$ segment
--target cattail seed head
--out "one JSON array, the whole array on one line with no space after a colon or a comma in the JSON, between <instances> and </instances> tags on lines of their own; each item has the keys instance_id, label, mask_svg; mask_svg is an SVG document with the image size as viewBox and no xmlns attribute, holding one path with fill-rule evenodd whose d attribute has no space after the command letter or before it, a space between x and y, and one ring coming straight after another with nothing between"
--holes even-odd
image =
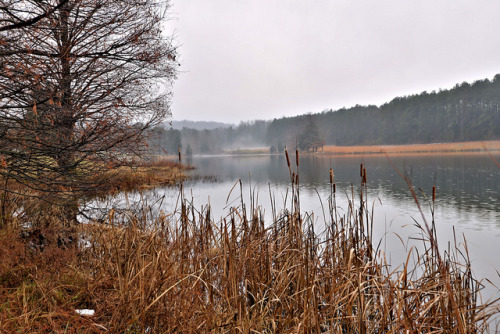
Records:
<instances>
[{"instance_id":1,"label":"cattail seed head","mask_svg":"<svg viewBox=\"0 0 500 334\"><path fill-rule=\"evenodd\" d=\"M363 165L361 162L360 169L360 177L363 177Z\"/></svg>"},{"instance_id":2,"label":"cattail seed head","mask_svg":"<svg viewBox=\"0 0 500 334\"><path fill-rule=\"evenodd\" d=\"M291 167L289 157L289 156L286 146L285 148L285 154L288 168L289 168Z\"/></svg>"},{"instance_id":3,"label":"cattail seed head","mask_svg":"<svg viewBox=\"0 0 500 334\"><path fill-rule=\"evenodd\" d=\"M297 148L296 151L296 166L299 167L299 152Z\"/></svg>"},{"instance_id":4,"label":"cattail seed head","mask_svg":"<svg viewBox=\"0 0 500 334\"><path fill-rule=\"evenodd\" d=\"M363 168L363 183L365 183L366 185L367 181L366 168Z\"/></svg>"},{"instance_id":5,"label":"cattail seed head","mask_svg":"<svg viewBox=\"0 0 500 334\"><path fill-rule=\"evenodd\" d=\"M435 202L436 196L436 186L433 186L432 193L432 201Z\"/></svg>"},{"instance_id":6,"label":"cattail seed head","mask_svg":"<svg viewBox=\"0 0 500 334\"><path fill-rule=\"evenodd\" d=\"M292 184L294 184L295 180L295 174L293 171L292 176Z\"/></svg>"},{"instance_id":7,"label":"cattail seed head","mask_svg":"<svg viewBox=\"0 0 500 334\"><path fill-rule=\"evenodd\" d=\"M336 193L336 185L334 182L333 187L333 193Z\"/></svg>"},{"instance_id":8,"label":"cattail seed head","mask_svg":"<svg viewBox=\"0 0 500 334\"><path fill-rule=\"evenodd\" d=\"M296 177L296 183L298 186L299 182L299 175L297 172Z\"/></svg>"},{"instance_id":9,"label":"cattail seed head","mask_svg":"<svg viewBox=\"0 0 500 334\"><path fill-rule=\"evenodd\" d=\"M182 161L181 156L181 150L179 146L178 151L178 157L180 163Z\"/></svg>"},{"instance_id":10,"label":"cattail seed head","mask_svg":"<svg viewBox=\"0 0 500 334\"><path fill-rule=\"evenodd\" d=\"M333 173L333 169L330 169L330 184L333 184L333 180L334 174Z\"/></svg>"}]
</instances>

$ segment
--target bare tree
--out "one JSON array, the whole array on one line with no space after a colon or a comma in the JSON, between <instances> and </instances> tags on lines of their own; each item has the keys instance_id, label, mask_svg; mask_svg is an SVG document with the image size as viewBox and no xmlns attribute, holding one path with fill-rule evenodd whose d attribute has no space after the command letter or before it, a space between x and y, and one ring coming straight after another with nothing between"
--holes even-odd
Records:
<instances>
[{"instance_id":1,"label":"bare tree","mask_svg":"<svg viewBox=\"0 0 500 334\"><path fill-rule=\"evenodd\" d=\"M44 4L43 6L38 6L38 11L33 11L33 7L28 6L29 1L21 0L0 0L0 10L1 14L0 23L0 32L17 29L35 24L42 19L47 17L53 13L56 10L62 7L69 0L62 0L52 6L44 0L34 0L33 3Z\"/></svg>"},{"instance_id":2,"label":"bare tree","mask_svg":"<svg viewBox=\"0 0 500 334\"><path fill-rule=\"evenodd\" d=\"M28 25L21 25L0 33L0 174L5 178L14 180L59 203L67 203L71 217L75 218L77 199L94 190L103 179L99 177L110 161L124 160L139 148L145 130L155 125L168 115L169 87L175 75L175 48L161 30L169 3L161 0L47 0L43 1L17 1L18 7L24 10L22 22L26 22L29 17L42 17ZM10 18L6 11L1 11L3 22Z\"/></svg>"}]
</instances>

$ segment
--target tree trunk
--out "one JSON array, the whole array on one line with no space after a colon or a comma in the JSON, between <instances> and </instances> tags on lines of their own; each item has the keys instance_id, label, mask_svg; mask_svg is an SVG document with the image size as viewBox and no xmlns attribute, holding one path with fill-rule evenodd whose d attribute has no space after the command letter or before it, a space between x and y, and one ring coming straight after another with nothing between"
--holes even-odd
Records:
<instances>
[{"instance_id":1,"label":"tree trunk","mask_svg":"<svg viewBox=\"0 0 500 334\"><path fill-rule=\"evenodd\" d=\"M71 64L70 62L71 42L69 38L69 27L70 1L61 7L60 11L60 31L59 36L61 48L60 56L61 76L59 84L59 90L56 95L60 95L60 114L56 116L57 124L57 144L59 151L55 159L58 165L63 182L70 189L64 189L68 196L64 200L62 211L62 217L64 225L72 225L77 222L78 206L78 199L73 192L71 188L72 184L76 181L76 168L74 150L68 148L74 141L75 122L74 117L74 107L72 99L72 91L71 87L72 81Z\"/></svg>"}]
</instances>

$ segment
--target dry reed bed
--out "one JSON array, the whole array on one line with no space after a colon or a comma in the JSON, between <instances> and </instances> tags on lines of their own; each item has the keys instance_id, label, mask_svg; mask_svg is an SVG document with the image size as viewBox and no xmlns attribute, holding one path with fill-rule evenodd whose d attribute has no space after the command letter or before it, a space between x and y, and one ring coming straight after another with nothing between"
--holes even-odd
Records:
<instances>
[{"instance_id":1,"label":"dry reed bed","mask_svg":"<svg viewBox=\"0 0 500 334\"><path fill-rule=\"evenodd\" d=\"M335 146L329 145L325 146L323 150L325 154L338 155L365 154L425 154L448 153L454 154L459 153L466 153L483 152L487 151L497 153L500 151L500 141L486 141L468 142L446 143L424 144L393 145L351 146Z\"/></svg>"},{"instance_id":2,"label":"dry reed bed","mask_svg":"<svg viewBox=\"0 0 500 334\"><path fill-rule=\"evenodd\" d=\"M306 214L300 212L299 176L291 169L287 153L292 188L290 207L275 215L271 224L267 226L258 209L245 210L245 202L231 209L227 217L217 222L212 220L209 207L199 213L184 197L177 218L160 214L154 221L145 221L140 214L123 220L111 210L104 224L79 226L79 233L88 240L87 245L64 249L52 245L42 252L28 249L4 232L0 239L12 247L2 248L0 331L44 332L216 333L478 333L486 331L487 321L493 314L489 306L480 302L480 283L472 276L466 250L450 249L442 255L437 248L434 229L423 227L422 231L427 237L422 251L408 254L408 259L417 256L415 261L409 261L395 270L385 262L383 254L375 248L371 237L372 223L364 195L366 191L366 171L361 167L361 193L349 200L349 207L344 215L338 215L335 204L336 198L334 176L331 170L330 218L327 230L318 236ZM89 308L97 310L94 317L77 316L74 309Z\"/></svg>"},{"instance_id":3,"label":"dry reed bed","mask_svg":"<svg viewBox=\"0 0 500 334\"><path fill-rule=\"evenodd\" d=\"M108 173L104 175L104 179L110 180L105 185L103 192L108 193L112 193L115 191L127 191L160 186L172 186L186 179L186 170L192 169L193 167L185 165L167 158L160 158L148 163L137 163L130 166L125 166L111 169Z\"/></svg>"}]
</instances>

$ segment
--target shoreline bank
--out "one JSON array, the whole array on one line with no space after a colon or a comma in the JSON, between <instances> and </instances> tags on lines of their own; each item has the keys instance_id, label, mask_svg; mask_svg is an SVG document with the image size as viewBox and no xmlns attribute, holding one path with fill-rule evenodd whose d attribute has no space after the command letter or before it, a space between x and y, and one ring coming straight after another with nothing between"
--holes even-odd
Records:
<instances>
[{"instance_id":1,"label":"shoreline bank","mask_svg":"<svg viewBox=\"0 0 500 334\"><path fill-rule=\"evenodd\" d=\"M391 145L375 145L371 146L367 145L361 146L335 146L331 145L325 146L323 152L317 152L327 155L347 155L380 154L445 154L468 153L491 153L495 154L500 152L500 141L478 141L474 142L443 143L423 144Z\"/></svg>"},{"instance_id":2,"label":"shoreline bank","mask_svg":"<svg viewBox=\"0 0 500 334\"><path fill-rule=\"evenodd\" d=\"M370 154L368 155L387 154L393 155L400 154L409 154L413 155L422 154L446 154L469 153L483 153L500 154L500 140L494 141L479 141L467 142L445 143L417 144L393 145L365 145L345 146L325 145L323 149L316 152L302 152L303 154L310 155L318 154L325 155L359 155ZM243 149L230 151L226 151L223 155L232 156L257 155L274 155L264 148L258 148L256 149ZM273 153L275 155L281 153Z\"/></svg>"}]
</instances>

